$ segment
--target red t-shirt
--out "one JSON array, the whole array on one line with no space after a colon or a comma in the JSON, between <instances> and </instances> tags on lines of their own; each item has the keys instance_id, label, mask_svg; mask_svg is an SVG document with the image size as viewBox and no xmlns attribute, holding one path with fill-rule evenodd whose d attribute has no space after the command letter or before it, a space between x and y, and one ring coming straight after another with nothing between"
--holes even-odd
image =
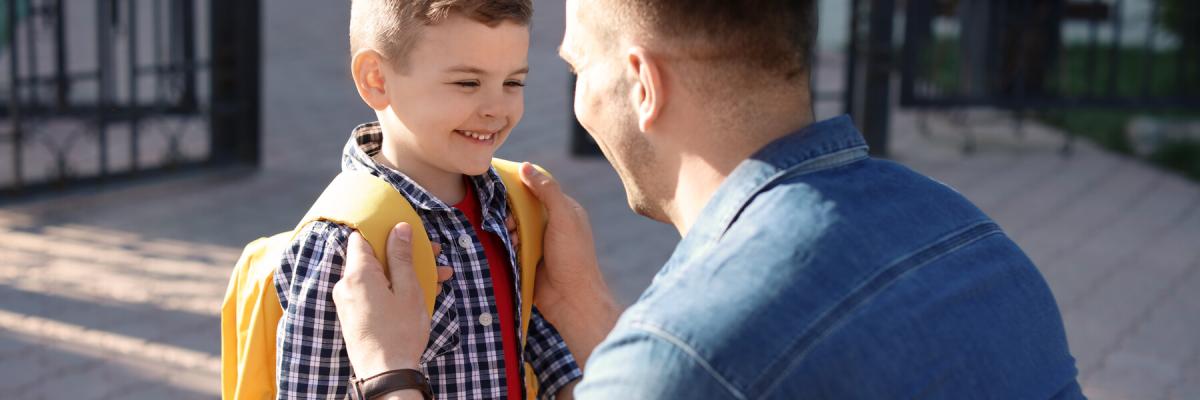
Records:
<instances>
[{"instance_id":1,"label":"red t-shirt","mask_svg":"<svg viewBox=\"0 0 1200 400\"><path fill-rule=\"evenodd\" d=\"M465 198L453 206L464 213L474 229L477 238L482 242L492 280L492 285L498 313L496 320L500 322L508 395L509 400L521 400L523 384L520 379L518 360L518 343L516 335L514 304L514 284L511 275L512 270L506 247L500 237L482 229L482 218L479 202L473 188L473 184L467 181Z\"/></svg>"}]
</instances>

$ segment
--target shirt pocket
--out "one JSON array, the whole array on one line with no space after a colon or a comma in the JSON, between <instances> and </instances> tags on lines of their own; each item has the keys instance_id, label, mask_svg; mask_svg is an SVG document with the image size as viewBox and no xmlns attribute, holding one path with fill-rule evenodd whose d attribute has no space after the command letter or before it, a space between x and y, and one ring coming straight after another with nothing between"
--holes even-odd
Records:
<instances>
[{"instance_id":1,"label":"shirt pocket","mask_svg":"<svg viewBox=\"0 0 1200 400\"><path fill-rule=\"evenodd\" d=\"M451 285L451 281L442 282L441 290L436 298L434 310L431 319L431 330L426 349L421 358L421 362L425 363L451 352L457 348L460 342L460 325L458 319L457 302L454 289Z\"/></svg>"}]
</instances>

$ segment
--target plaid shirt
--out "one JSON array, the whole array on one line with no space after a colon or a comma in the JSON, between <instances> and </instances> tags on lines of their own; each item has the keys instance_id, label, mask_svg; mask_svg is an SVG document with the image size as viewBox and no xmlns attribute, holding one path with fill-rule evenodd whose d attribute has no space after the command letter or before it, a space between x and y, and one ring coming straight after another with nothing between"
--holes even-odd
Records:
<instances>
[{"instance_id":1,"label":"plaid shirt","mask_svg":"<svg viewBox=\"0 0 1200 400\"><path fill-rule=\"evenodd\" d=\"M371 157L380 152L382 132L377 122L357 126L343 153L343 169L368 172L387 181L408 199L421 218L432 242L442 244L442 253L437 256L437 264L454 267L454 277L445 283L435 305L429 342L421 360L422 371L427 375L437 399L503 399L507 392L504 369L501 324L492 317L500 316L495 303L492 281L482 244L464 214L434 197L402 173L377 164ZM342 275L350 228L337 224L318 222L307 225L289 247L275 276L276 288L285 311L278 330L277 345L278 399L344 398L352 371L332 299L332 288ZM542 398L552 398L562 387L581 376L581 372L558 332L534 308L519 366L528 361L536 372ZM515 285L520 287L517 259L504 222L508 214L505 188L493 169L486 174L470 178L481 203L484 229L499 236L509 251ZM513 290L515 303L513 327L519 327L521 303L520 290ZM524 367L519 374L524 381Z\"/></svg>"}]
</instances>

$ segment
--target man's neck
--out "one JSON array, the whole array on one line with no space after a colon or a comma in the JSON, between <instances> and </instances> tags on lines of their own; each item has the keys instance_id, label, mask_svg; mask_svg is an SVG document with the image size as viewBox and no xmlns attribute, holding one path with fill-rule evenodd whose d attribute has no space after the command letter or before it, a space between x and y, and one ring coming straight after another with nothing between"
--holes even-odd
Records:
<instances>
[{"instance_id":1,"label":"man's neck","mask_svg":"<svg viewBox=\"0 0 1200 400\"><path fill-rule=\"evenodd\" d=\"M466 190L462 173L450 172L421 161L415 157L405 155L404 151L396 146L390 146L385 142L380 153L374 157L375 161L387 167L403 173L427 191L434 197L447 204L456 204L463 199Z\"/></svg>"},{"instance_id":2,"label":"man's neck","mask_svg":"<svg viewBox=\"0 0 1200 400\"><path fill-rule=\"evenodd\" d=\"M685 157L681 162L678 179L674 196L675 201L669 206L669 218L678 231L681 237L685 237L714 193L725 180L734 167L726 167L709 164L699 157Z\"/></svg>"},{"instance_id":3,"label":"man's neck","mask_svg":"<svg viewBox=\"0 0 1200 400\"><path fill-rule=\"evenodd\" d=\"M708 143L708 146L700 146L680 158L680 166L673 201L668 206L668 216L682 237L686 236L716 192L737 166L768 144L782 137L795 132L815 121L810 113L797 112L790 115L781 115L775 118L768 117L742 127L716 130L695 130L696 134L705 137L694 137L690 143Z\"/></svg>"}]
</instances>

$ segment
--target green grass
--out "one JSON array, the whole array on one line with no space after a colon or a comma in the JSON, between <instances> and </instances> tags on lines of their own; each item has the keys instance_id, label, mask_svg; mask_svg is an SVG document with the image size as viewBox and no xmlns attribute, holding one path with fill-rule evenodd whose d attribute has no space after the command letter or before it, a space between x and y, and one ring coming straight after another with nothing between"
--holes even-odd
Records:
<instances>
[{"instance_id":1,"label":"green grass","mask_svg":"<svg viewBox=\"0 0 1200 400\"><path fill-rule=\"evenodd\" d=\"M1156 164L1170 169L1182 172L1191 179L1200 182L1200 142L1177 142L1173 143L1168 143L1149 156L1149 159Z\"/></svg>"},{"instance_id":2,"label":"green grass","mask_svg":"<svg viewBox=\"0 0 1200 400\"><path fill-rule=\"evenodd\" d=\"M1036 114L1037 118L1042 121L1079 137L1090 139L1108 150L1127 155L1133 155L1132 145L1127 138L1125 131L1129 121L1138 116L1148 116L1168 120L1200 120L1200 111L1157 111L1153 112L1117 109L1068 109L1042 112ZM1192 179L1200 182L1200 142L1178 141L1164 144L1146 159L1155 165L1179 172Z\"/></svg>"},{"instance_id":3,"label":"green grass","mask_svg":"<svg viewBox=\"0 0 1200 400\"><path fill-rule=\"evenodd\" d=\"M1038 119L1048 124L1080 137L1085 137L1095 142L1105 148L1123 154L1132 154L1132 146L1125 134L1125 128L1129 120L1139 113L1134 112L1115 110L1077 109L1039 112L1035 114Z\"/></svg>"},{"instance_id":4,"label":"green grass","mask_svg":"<svg viewBox=\"0 0 1200 400\"><path fill-rule=\"evenodd\" d=\"M1146 52L1144 48L1129 47L1117 49L1117 62L1111 62L1110 49L1102 45L1094 50L1087 46L1068 45L1061 50L1058 67L1047 76L1048 91L1068 98L1109 97L1156 97L1197 96L1200 92L1200 71L1178 71L1179 60L1177 51L1162 51ZM1089 139L1107 149L1121 154L1132 155L1132 147L1125 133L1129 121L1139 115L1174 120L1200 120L1200 110L1143 110L1123 108L1068 108L1033 112L1035 118L1076 136ZM925 73L924 79L945 94L952 95L964 92L960 73L959 46L956 39L940 38L921 57L920 71ZM1168 143L1146 159L1152 163L1181 173L1200 182L1200 143L1192 142ZM1115 68L1116 79L1109 79Z\"/></svg>"}]
</instances>

